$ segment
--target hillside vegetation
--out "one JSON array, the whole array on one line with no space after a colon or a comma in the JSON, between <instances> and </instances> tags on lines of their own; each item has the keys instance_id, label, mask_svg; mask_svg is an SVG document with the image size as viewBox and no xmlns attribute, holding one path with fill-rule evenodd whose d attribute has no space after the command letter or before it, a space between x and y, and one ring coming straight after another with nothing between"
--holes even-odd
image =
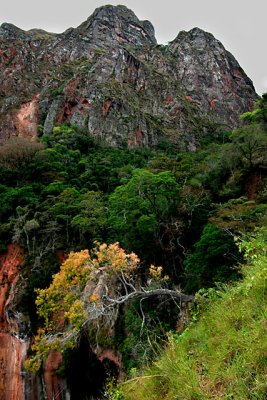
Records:
<instances>
[{"instance_id":1,"label":"hillside vegetation","mask_svg":"<svg viewBox=\"0 0 267 400\"><path fill-rule=\"evenodd\" d=\"M228 399L267 399L267 342L266 338L267 328L267 247L266 243L267 235L266 229L262 229L251 235L249 240L243 240L241 246L247 260L246 264L242 267L243 279L231 287L227 286L219 290L210 290L197 296L200 311L192 310L192 313L196 312L197 321L191 323L181 335L174 334L170 336L169 341L161 356L142 376L130 380L122 385L122 390L126 400L147 400Z\"/></svg>"},{"instance_id":2,"label":"hillside vegetation","mask_svg":"<svg viewBox=\"0 0 267 400\"><path fill-rule=\"evenodd\" d=\"M71 394L77 396L77 382L72 379L73 362L86 342L84 354L91 354L99 348L112 351L117 361L106 368L95 392L102 396L109 376L119 377L119 369L128 377L152 363L169 335L170 340L162 357L140 378L135 378L122 386L126 399L203 399L207 398L266 399L266 325L264 321L266 260L265 235L267 201L267 128L267 94L256 102L254 111L243 114L243 126L231 132L222 131L215 137L209 133L199 141L195 152L179 151L167 140L153 148L136 146L116 148L97 142L76 126L65 124L54 127L52 134L45 134L41 126L37 142L24 139L11 140L0 148L0 249L4 252L9 243L17 243L25 251L25 260L20 272L17 310L25 315L27 335L35 336L35 341L29 354L28 368L34 371L41 370L50 350L60 350L65 358L60 372L74 388ZM184 312L182 303L191 301L200 288L208 291L202 297L198 296L200 311L191 309L193 317L201 318L179 336L175 331L179 313ZM87 383L87 375L95 373L89 359L84 363L89 367L85 375L83 363L75 366L84 398L92 396L92 392ZM119 388L111 389L111 399L122 395ZM248 258L244 281L240 267ZM205 312L206 298L215 302ZM134 267L130 275L128 264L132 256ZM253 238L247 239L256 229L260 232ZM151 290L158 295L153 298L147 293ZM231 288L224 284L239 282ZM68 348L69 338L76 337ZM237 246L243 241L241 253ZM217 286L225 288L217 293Z\"/></svg>"}]
</instances>

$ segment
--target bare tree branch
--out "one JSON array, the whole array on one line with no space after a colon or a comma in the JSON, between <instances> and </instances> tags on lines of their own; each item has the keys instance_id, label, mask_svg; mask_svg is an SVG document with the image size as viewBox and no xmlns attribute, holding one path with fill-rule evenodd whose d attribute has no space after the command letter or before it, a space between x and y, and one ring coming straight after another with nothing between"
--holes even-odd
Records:
<instances>
[{"instance_id":1,"label":"bare tree branch","mask_svg":"<svg viewBox=\"0 0 267 400\"><path fill-rule=\"evenodd\" d=\"M130 300L137 298L141 298L143 299L151 297L160 296L168 296L174 299L178 299L179 301L184 303L195 302L195 298L192 296L183 294L183 293L173 290L161 288L157 288L159 289L144 290L146 289L139 290L135 289L136 290L132 292L122 296L116 299L113 299L107 296L106 295L106 299L111 303L109 304L122 304Z\"/></svg>"}]
</instances>

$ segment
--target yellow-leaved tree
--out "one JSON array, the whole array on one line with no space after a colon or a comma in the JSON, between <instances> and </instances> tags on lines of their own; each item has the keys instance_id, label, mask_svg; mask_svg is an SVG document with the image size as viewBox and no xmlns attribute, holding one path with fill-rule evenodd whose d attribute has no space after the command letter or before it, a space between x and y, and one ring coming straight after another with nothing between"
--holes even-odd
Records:
<instances>
[{"instance_id":1,"label":"yellow-leaved tree","mask_svg":"<svg viewBox=\"0 0 267 400\"><path fill-rule=\"evenodd\" d=\"M27 369L35 372L39 370L43 362L48 356L51 351L59 351L63 352L66 348L74 346L82 329L90 323L99 326L99 322L104 325L116 320L119 305L138 297L143 298L159 295L163 296L167 295L184 302L194 301L193 297L184 295L176 291L162 287L167 278L162 275L162 268L151 266L150 271L150 287L142 287L138 281L136 272L140 261L135 253L127 254L117 243L109 244L99 244L91 251L85 250L78 252L72 252L62 265L59 272L54 275L51 285L45 289L38 289L36 303L38 315L44 320L43 327L39 329L32 346L32 356L24 363Z\"/></svg>"}]
</instances>

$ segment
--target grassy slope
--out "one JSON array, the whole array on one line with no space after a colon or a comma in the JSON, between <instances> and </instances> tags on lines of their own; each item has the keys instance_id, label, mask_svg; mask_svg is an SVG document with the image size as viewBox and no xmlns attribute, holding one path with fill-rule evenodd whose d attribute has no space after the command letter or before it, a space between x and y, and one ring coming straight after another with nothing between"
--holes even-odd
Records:
<instances>
[{"instance_id":1,"label":"grassy slope","mask_svg":"<svg viewBox=\"0 0 267 400\"><path fill-rule=\"evenodd\" d=\"M207 308L196 323L190 325L182 335L172 337L163 354L143 376L129 381L121 385L126 400L145 400L228 399L267 399L267 264L266 231L264 240L255 239L248 244L252 252L247 265L244 269L244 278L236 286L226 288Z\"/></svg>"}]
</instances>

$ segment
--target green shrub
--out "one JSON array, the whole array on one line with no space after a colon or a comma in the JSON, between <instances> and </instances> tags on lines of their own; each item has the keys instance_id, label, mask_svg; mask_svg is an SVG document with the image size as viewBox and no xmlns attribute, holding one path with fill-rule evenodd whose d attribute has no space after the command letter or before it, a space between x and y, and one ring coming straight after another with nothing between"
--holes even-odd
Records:
<instances>
[{"instance_id":1,"label":"green shrub","mask_svg":"<svg viewBox=\"0 0 267 400\"><path fill-rule=\"evenodd\" d=\"M230 399L241 400L250 399L265 400L267 396L267 384L266 380L267 368L266 356L267 352L266 329L267 305L267 248L266 244L267 230L261 229L255 235L241 243L242 251L246 251L248 264L243 267L244 279L232 287L226 286L202 313L197 322L193 323L180 335L172 335L160 358L140 377L130 380L121 385L126 400L157 400Z\"/></svg>"}]
</instances>

